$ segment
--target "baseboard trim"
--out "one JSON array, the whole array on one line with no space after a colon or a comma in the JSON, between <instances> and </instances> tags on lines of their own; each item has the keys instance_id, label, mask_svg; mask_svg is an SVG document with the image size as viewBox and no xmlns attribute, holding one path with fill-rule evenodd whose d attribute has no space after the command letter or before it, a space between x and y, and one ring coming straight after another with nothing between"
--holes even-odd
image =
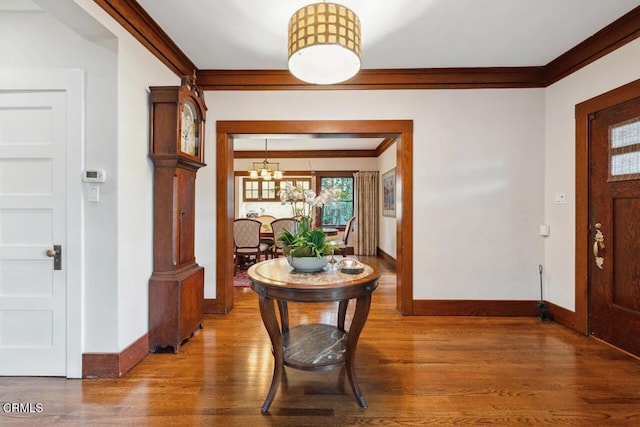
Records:
<instances>
[{"instance_id":1,"label":"baseboard trim","mask_svg":"<svg viewBox=\"0 0 640 427\"><path fill-rule=\"evenodd\" d=\"M505 300L413 300L413 315L422 316L527 316L534 317L538 315L538 310L537 301Z\"/></svg>"},{"instance_id":2,"label":"baseboard trim","mask_svg":"<svg viewBox=\"0 0 640 427\"><path fill-rule=\"evenodd\" d=\"M396 258L393 257L378 247L377 250L377 255L383 259L386 262L392 266L394 270L397 268L397 263Z\"/></svg>"},{"instance_id":3,"label":"baseboard trim","mask_svg":"<svg viewBox=\"0 0 640 427\"><path fill-rule=\"evenodd\" d=\"M149 353L149 339L148 334L145 334L129 346L119 353L86 353L82 355L82 378L119 378L123 376L146 357Z\"/></svg>"},{"instance_id":4,"label":"baseboard trim","mask_svg":"<svg viewBox=\"0 0 640 427\"><path fill-rule=\"evenodd\" d=\"M586 334L586 332L580 330L577 326L576 317L574 312L562 307L549 302L546 302L547 307L553 321L564 326L582 334Z\"/></svg>"},{"instance_id":5,"label":"baseboard trim","mask_svg":"<svg viewBox=\"0 0 640 427\"><path fill-rule=\"evenodd\" d=\"M224 314L226 313L220 312L217 308L217 299L215 298L205 298L204 301L203 306L203 310L204 314Z\"/></svg>"}]
</instances>

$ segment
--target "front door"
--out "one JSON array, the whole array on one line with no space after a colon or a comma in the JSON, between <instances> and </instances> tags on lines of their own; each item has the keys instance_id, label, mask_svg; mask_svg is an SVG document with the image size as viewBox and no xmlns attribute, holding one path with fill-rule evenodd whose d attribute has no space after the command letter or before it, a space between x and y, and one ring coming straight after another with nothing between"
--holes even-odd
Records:
<instances>
[{"instance_id":1,"label":"front door","mask_svg":"<svg viewBox=\"0 0 640 427\"><path fill-rule=\"evenodd\" d=\"M27 375L66 376L66 301L65 238L66 234L65 213L65 160L67 109L65 91L0 91L0 375Z\"/></svg>"},{"instance_id":2,"label":"front door","mask_svg":"<svg viewBox=\"0 0 640 427\"><path fill-rule=\"evenodd\" d=\"M605 109L590 116L589 167L589 228L590 232L589 271L589 328L592 335L630 353L640 356L640 97Z\"/></svg>"}]
</instances>

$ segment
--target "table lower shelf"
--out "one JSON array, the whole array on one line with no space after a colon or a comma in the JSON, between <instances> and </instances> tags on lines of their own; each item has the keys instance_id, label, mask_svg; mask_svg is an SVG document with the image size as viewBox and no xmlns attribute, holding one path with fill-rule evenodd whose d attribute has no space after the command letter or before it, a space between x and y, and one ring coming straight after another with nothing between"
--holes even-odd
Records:
<instances>
[{"instance_id":1,"label":"table lower shelf","mask_svg":"<svg viewBox=\"0 0 640 427\"><path fill-rule=\"evenodd\" d=\"M345 364L347 333L334 326L325 324L307 324L294 327L283 334L284 360L284 365L297 369L314 371L332 369Z\"/></svg>"}]
</instances>

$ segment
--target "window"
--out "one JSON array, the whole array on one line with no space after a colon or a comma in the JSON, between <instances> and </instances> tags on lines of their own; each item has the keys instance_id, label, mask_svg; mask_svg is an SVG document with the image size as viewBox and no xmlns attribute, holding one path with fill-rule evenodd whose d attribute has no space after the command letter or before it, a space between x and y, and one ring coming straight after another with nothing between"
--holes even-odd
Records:
<instances>
[{"instance_id":1,"label":"window","mask_svg":"<svg viewBox=\"0 0 640 427\"><path fill-rule=\"evenodd\" d=\"M288 183L295 187L299 187L305 189L310 189L311 187L311 179L307 178L303 178L287 179L285 178L278 182L281 183Z\"/></svg>"},{"instance_id":2,"label":"window","mask_svg":"<svg viewBox=\"0 0 640 427\"><path fill-rule=\"evenodd\" d=\"M272 201L276 200L276 181L271 181L257 180L243 179L243 201Z\"/></svg>"},{"instance_id":3,"label":"window","mask_svg":"<svg viewBox=\"0 0 640 427\"><path fill-rule=\"evenodd\" d=\"M328 206L324 206L321 211L321 226L345 226L347 222L353 215L353 177L352 173L346 173L341 176L325 176L319 178L319 184L320 190L329 189L335 187L339 188L344 192L344 197L338 202Z\"/></svg>"},{"instance_id":4,"label":"window","mask_svg":"<svg viewBox=\"0 0 640 427\"><path fill-rule=\"evenodd\" d=\"M640 118L634 118L634 119L611 126L609 130L609 136L610 148L609 152L610 158L610 181L618 181L636 179L640 179Z\"/></svg>"},{"instance_id":5,"label":"window","mask_svg":"<svg viewBox=\"0 0 640 427\"><path fill-rule=\"evenodd\" d=\"M244 200L259 200L260 190L260 181L250 181L245 179L243 183L244 189L243 196Z\"/></svg>"},{"instance_id":6,"label":"window","mask_svg":"<svg viewBox=\"0 0 640 427\"><path fill-rule=\"evenodd\" d=\"M259 184L261 184L261 200L275 200L276 196L276 182L274 181L263 181Z\"/></svg>"},{"instance_id":7,"label":"window","mask_svg":"<svg viewBox=\"0 0 640 427\"><path fill-rule=\"evenodd\" d=\"M280 180L271 180L267 181L260 179L251 180L253 179L244 178L243 181L243 201L260 201L269 202L280 201L279 194L279 190L281 183L288 182L296 186L300 186L304 188L310 188L311 184L311 178L291 178Z\"/></svg>"}]
</instances>

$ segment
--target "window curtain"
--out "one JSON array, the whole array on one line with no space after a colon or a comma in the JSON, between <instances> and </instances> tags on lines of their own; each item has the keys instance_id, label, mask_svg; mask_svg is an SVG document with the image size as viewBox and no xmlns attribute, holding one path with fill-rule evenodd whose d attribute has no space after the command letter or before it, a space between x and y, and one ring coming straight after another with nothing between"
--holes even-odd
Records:
<instances>
[{"instance_id":1,"label":"window curtain","mask_svg":"<svg viewBox=\"0 0 640 427\"><path fill-rule=\"evenodd\" d=\"M355 227L352 233L354 233L354 253L357 255L375 256L377 251L379 231L379 172L375 171L362 171L354 173L354 192L355 198L354 203Z\"/></svg>"}]
</instances>

